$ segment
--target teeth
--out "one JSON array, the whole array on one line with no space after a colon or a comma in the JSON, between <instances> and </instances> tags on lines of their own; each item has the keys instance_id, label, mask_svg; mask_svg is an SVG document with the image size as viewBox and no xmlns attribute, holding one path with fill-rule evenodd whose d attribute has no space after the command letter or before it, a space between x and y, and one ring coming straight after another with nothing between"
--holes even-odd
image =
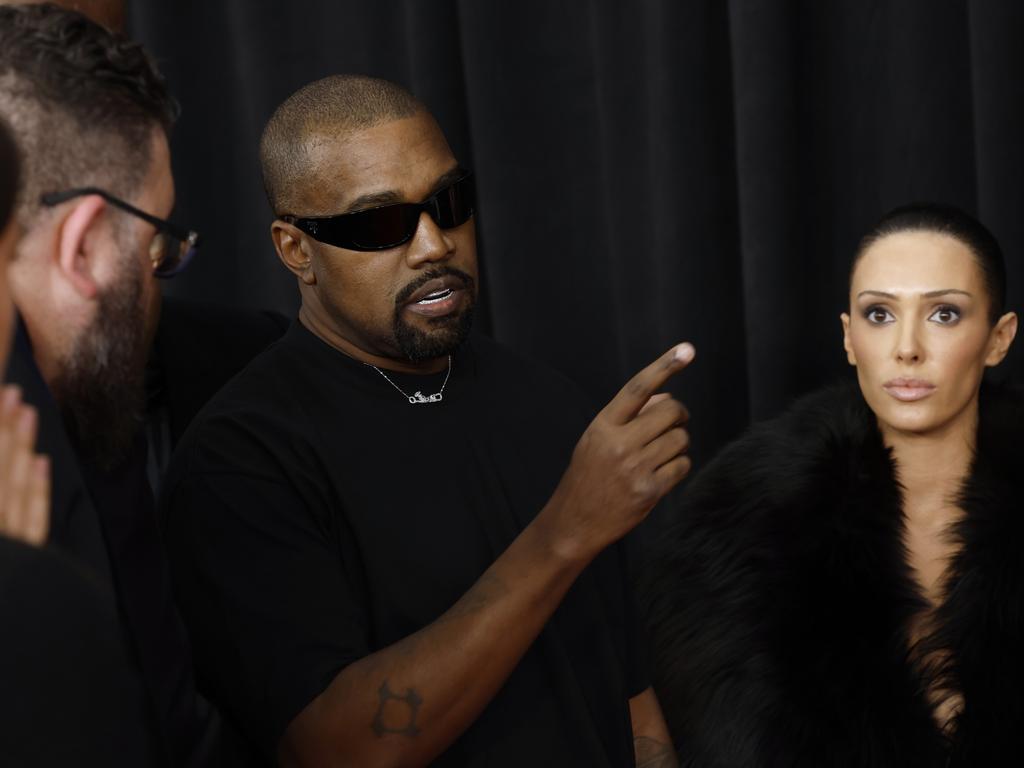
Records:
<instances>
[{"instance_id":1,"label":"teeth","mask_svg":"<svg viewBox=\"0 0 1024 768\"><path fill-rule=\"evenodd\" d=\"M446 300L452 293L452 289L443 289L443 290L431 293L416 303L418 304L431 304Z\"/></svg>"}]
</instances>

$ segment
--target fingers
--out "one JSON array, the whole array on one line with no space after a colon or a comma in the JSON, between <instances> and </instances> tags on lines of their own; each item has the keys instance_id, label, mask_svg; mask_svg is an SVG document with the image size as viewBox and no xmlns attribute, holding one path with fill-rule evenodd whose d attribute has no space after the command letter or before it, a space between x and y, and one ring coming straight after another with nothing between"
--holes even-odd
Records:
<instances>
[{"instance_id":1,"label":"fingers","mask_svg":"<svg viewBox=\"0 0 1024 768\"><path fill-rule=\"evenodd\" d=\"M672 428L685 424L689 421L689 412L683 404L667 395L665 398L644 408L626 428L632 434L639 445L645 445Z\"/></svg>"},{"instance_id":2,"label":"fingers","mask_svg":"<svg viewBox=\"0 0 1024 768\"><path fill-rule=\"evenodd\" d=\"M688 451L690 441L688 432L681 427L676 427L660 435L646 446L641 453L641 464L655 470L668 463Z\"/></svg>"},{"instance_id":3,"label":"fingers","mask_svg":"<svg viewBox=\"0 0 1024 768\"><path fill-rule=\"evenodd\" d=\"M10 477L16 441L15 437L17 420L21 402L21 392L16 386L5 386L0 393L0 532L5 531L7 526L8 508L8 500L10 489Z\"/></svg>"},{"instance_id":4,"label":"fingers","mask_svg":"<svg viewBox=\"0 0 1024 768\"><path fill-rule=\"evenodd\" d=\"M667 393L658 393L650 397L638 413L638 416L645 412L654 405L668 399L672 396Z\"/></svg>"},{"instance_id":5,"label":"fingers","mask_svg":"<svg viewBox=\"0 0 1024 768\"><path fill-rule=\"evenodd\" d=\"M662 496L668 493L689 474L692 466L692 461L687 455L681 455L659 467L655 472L655 477L662 490Z\"/></svg>"},{"instance_id":6,"label":"fingers","mask_svg":"<svg viewBox=\"0 0 1024 768\"><path fill-rule=\"evenodd\" d=\"M11 454L8 459L9 471L7 479L7 491L5 500L6 512L6 535L24 540L24 529L26 513L26 504L31 483L32 465L34 457L32 450L35 442L36 426L36 414L34 409L23 407L19 411L14 427Z\"/></svg>"},{"instance_id":7,"label":"fingers","mask_svg":"<svg viewBox=\"0 0 1024 768\"><path fill-rule=\"evenodd\" d=\"M35 456L31 464L27 496L24 506L24 517L22 523L23 538L29 543L38 546L45 544L50 528L51 478L49 457L43 456Z\"/></svg>"},{"instance_id":8,"label":"fingers","mask_svg":"<svg viewBox=\"0 0 1024 768\"><path fill-rule=\"evenodd\" d=\"M601 412L614 423L624 424L634 418L651 398L671 376L684 368L693 360L695 353L694 347L688 343L682 343L669 350L659 358L635 375Z\"/></svg>"},{"instance_id":9,"label":"fingers","mask_svg":"<svg viewBox=\"0 0 1024 768\"><path fill-rule=\"evenodd\" d=\"M34 449L37 433L38 419L35 409L21 403L19 390L8 387L0 395L0 533L37 545L44 542L49 532L51 491L49 458L35 456Z\"/></svg>"}]
</instances>

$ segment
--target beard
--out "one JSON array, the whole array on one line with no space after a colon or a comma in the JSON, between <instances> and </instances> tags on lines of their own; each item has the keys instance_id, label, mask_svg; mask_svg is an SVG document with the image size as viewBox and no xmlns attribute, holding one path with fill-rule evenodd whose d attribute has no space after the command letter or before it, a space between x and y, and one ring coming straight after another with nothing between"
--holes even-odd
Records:
<instances>
[{"instance_id":1,"label":"beard","mask_svg":"<svg viewBox=\"0 0 1024 768\"><path fill-rule=\"evenodd\" d=\"M126 459L138 431L144 422L146 349L145 314L141 304L142 274L138 269L127 268L123 276L99 294L97 315L87 330L80 335L70 352L60 360L52 389L72 441L79 455L87 462L105 471L112 470Z\"/></svg>"},{"instance_id":2,"label":"beard","mask_svg":"<svg viewBox=\"0 0 1024 768\"><path fill-rule=\"evenodd\" d=\"M474 279L466 273L454 267L448 266L429 270L400 291L397 297L392 330L394 344L404 357L413 363L417 363L450 355L458 349L469 335L472 325L476 291ZM450 275L462 281L462 287L470 298L470 302L464 310L455 314L429 319L429 329L425 330L411 325L402 318L402 306L414 292L431 280Z\"/></svg>"}]
</instances>

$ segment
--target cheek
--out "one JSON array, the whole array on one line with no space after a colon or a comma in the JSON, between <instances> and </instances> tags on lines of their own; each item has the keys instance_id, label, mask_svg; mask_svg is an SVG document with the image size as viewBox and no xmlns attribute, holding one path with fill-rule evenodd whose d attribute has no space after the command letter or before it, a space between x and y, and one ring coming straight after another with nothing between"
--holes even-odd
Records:
<instances>
[{"instance_id":1,"label":"cheek","mask_svg":"<svg viewBox=\"0 0 1024 768\"><path fill-rule=\"evenodd\" d=\"M867 328L856 320L852 320L849 336L851 349L855 357L859 375L869 375L882 360L888 357L888 333L886 328Z\"/></svg>"},{"instance_id":2,"label":"cheek","mask_svg":"<svg viewBox=\"0 0 1024 768\"><path fill-rule=\"evenodd\" d=\"M318 286L322 296L322 301L335 312L372 324L386 321L389 325L394 311L394 297L401 286L395 286L395 279L385 259L369 258L360 263L340 264L327 260L319 262L315 268ZM373 257L379 254L366 254Z\"/></svg>"},{"instance_id":3,"label":"cheek","mask_svg":"<svg viewBox=\"0 0 1024 768\"><path fill-rule=\"evenodd\" d=\"M980 331L968 331L942 339L935 344L934 358L941 375L953 389L973 392L977 387L985 368L984 362L987 349L988 334Z\"/></svg>"}]
</instances>

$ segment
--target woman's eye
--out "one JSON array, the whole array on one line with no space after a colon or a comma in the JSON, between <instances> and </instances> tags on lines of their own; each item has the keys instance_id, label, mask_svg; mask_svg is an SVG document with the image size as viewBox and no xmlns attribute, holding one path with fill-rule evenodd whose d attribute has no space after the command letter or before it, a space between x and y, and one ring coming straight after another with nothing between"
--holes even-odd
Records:
<instances>
[{"instance_id":1,"label":"woman's eye","mask_svg":"<svg viewBox=\"0 0 1024 768\"><path fill-rule=\"evenodd\" d=\"M873 306L867 308L864 312L864 316L869 323L878 325L890 322L894 319L893 315L885 308L877 306Z\"/></svg>"},{"instance_id":2,"label":"woman's eye","mask_svg":"<svg viewBox=\"0 0 1024 768\"><path fill-rule=\"evenodd\" d=\"M934 321L942 325L951 325L956 323L961 318L961 312L957 307L951 306L940 306L932 314L929 319Z\"/></svg>"}]
</instances>

